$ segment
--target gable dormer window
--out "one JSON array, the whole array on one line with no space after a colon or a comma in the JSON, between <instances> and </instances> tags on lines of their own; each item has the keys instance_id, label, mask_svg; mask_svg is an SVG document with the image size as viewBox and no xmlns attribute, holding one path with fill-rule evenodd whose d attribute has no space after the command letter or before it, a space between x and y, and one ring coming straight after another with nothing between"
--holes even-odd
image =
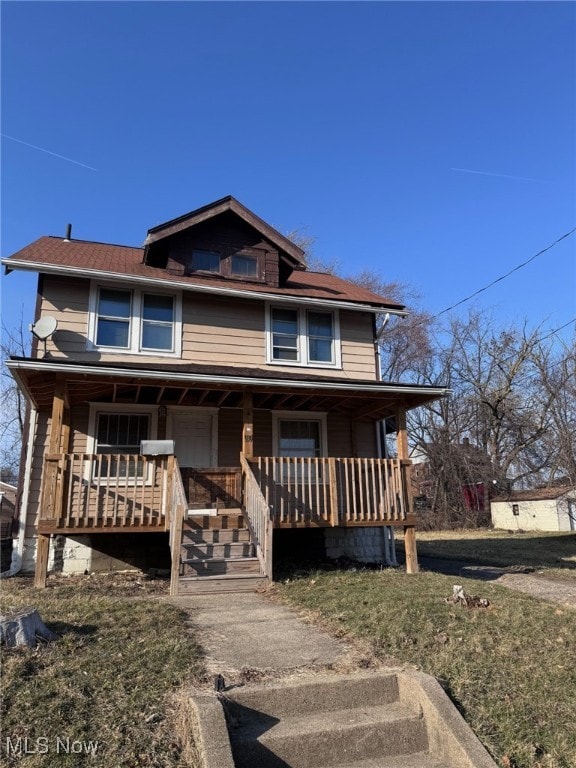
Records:
<instances>
[{"instance_id":1,"label":"gable dormer window","mask_svg":"<svg viewBox=\"0 0 576 768\"><path fill-rule=\"evenodd\" d=\"M221 256L219 252L204 250L194 249L191 256L190 269L193 271L200 271L214 273L220 273L221 267Z\"/></svg>"},{"instance_id":2,"label":"gable dormer window","mask_svg":"<svg viewBox=\"0 0 576 768\"><path fill-rule=\"evenodd\" d=\"M256 256L245 254L233 254L230 258L230 271L233 276L256 278L258 277L258 259Z\"/></svg>"},{"instance_id":3,"label":"gable dormer window","mask_svg":"<svg viewBox=\"0 0 576 768\"><path fill-rule=\"evenodd\" d=\"M220 250L199 249L195 248L187 254L185 270L188 275L193 273L219 275L228 278L261 282L265 280L265 261L266 251L260 248L242 247L236 247L224 244Z\"/></svg>"}]
</instances>

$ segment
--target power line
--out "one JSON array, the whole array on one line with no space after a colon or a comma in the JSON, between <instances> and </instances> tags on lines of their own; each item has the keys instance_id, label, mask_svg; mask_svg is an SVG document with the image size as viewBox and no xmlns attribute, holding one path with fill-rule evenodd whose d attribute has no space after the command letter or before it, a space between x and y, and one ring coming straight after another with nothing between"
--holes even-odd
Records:
<instances>
[{"instance_id":1,"label":"power line","mask_svg":"<svg viewBox=\"0 0 576 768\"><path fill-rule=\"evenodd\" d=\"M422 322L429 322L452 310L475 297L529 264L537 258L553 248L562 241L576 232L576 227L564 234L552 243L535 254L525 261L519 264L503 275L497 278L485 286L477 290L468 296L455 303Z\"/></svg>"}]
</instances>

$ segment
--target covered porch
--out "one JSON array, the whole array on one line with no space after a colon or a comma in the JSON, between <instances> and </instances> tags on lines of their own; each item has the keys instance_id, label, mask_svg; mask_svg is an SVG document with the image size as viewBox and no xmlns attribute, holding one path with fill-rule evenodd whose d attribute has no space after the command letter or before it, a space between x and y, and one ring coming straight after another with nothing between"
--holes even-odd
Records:
<instances>
[{"instance_id":1,"label":"covered porch","mask_svg":"<svg viewBox=\"0 0 576 768\"><path fill-rule=\"evenodd\" d=\"M46 447L42 462L41 490L38 497L36 574L39 587L45 582L50 535L61 534L168 531L174 555L180 541L182 524L190 511L240 508L246 517L264 573L271 575L273 528L336 528L398 526L405 530L408 571L416 572L415 517L412 505L406 419L407 410L445 394L442 388L328 379L320 376L298 379L272 377L268 372L229 369L211 374L185 365L169 372L127 369L116 366L92 366L34 359L10 366L46 423ZM144 456L138 449L120 453L97 445L96 451L87 451L87 433L100 427L88 426L88 411L95 403L102 413L116 409L151 415L146 423L154 428L153 437L175 439L176 455ZM388 459L382 439L384 418L395 425L397 455ZM198 448L208 431L218 438L218 447ZM301 425L289 442L295 425L310 424L308 439L303 441ZM291 456L290 444L297 446Z\"/></svg>"}]
</instances>

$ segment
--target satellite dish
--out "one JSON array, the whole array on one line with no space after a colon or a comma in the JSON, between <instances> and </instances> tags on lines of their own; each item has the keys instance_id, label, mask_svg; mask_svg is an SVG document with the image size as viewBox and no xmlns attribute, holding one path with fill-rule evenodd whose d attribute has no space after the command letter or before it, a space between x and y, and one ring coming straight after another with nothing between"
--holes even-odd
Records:
<instances>
[{"instance_id":1,"label":"satellite dish","mask_svg":"<svg viewBox=\"0 0 576 768\"><path fill-rule=\"evenodd\" d=\"M44 341L53 334L57 327L57 319L51 316L43 316L36 323L30 326L31 332L39 339Z\"/></svg>"}]
</instances>

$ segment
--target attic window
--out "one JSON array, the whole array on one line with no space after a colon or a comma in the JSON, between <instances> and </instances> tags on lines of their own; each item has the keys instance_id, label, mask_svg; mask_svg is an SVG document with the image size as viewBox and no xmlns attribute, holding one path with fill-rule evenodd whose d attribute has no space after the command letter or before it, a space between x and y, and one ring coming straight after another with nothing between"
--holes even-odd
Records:
<instances>
[{"instance_id":1,"label":"attic window","mask_svg":"<svg viewBox=\"0 0 576 768\"><path fill-rule=\"evenodd\" d=\"M258 277L258 260L256 256L241 254L233 254L230 259L231 263L231 274L236 276L249 277Z\"/></svg>"},{"instance_id":2,"label":"attic window","mask_svg":"<svg viewBox=\"0 0 576 768\"><path fill-rule=\"evenodd\" d=\"M220 253L212 251L193 249L190 266L193 271L201 271L215 273L220 273Z\"/></svg>"}]
</instances>

